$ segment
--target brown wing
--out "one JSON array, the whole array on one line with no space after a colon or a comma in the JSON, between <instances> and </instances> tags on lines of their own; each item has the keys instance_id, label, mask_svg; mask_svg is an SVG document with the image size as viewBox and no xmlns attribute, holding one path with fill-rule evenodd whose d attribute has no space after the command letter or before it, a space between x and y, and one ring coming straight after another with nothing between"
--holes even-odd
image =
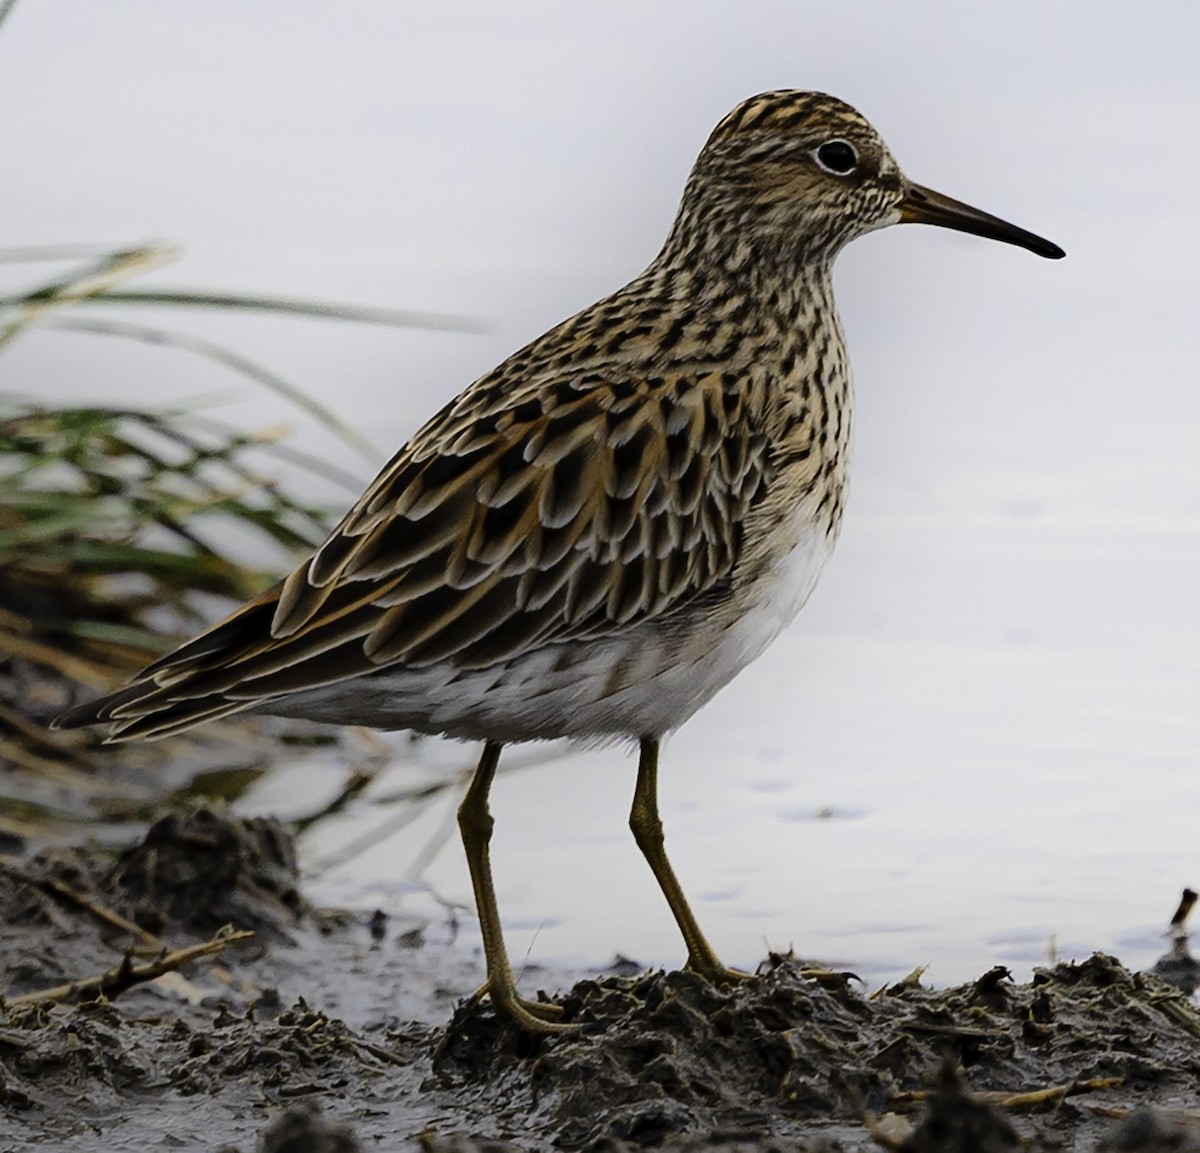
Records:
<instances>
[{"instance_id":1,"label":"brown wing","mask_svg":"<svg viewBox=\"0 0 1200 1153\"><path fill-rule=\"evenodd\" d=\"M397 665L416 668L443 661L464 669L492 666L544 645L613 632L670 612L727 578L739 555L740 523L763 483L764 447L744 410L738 379L716 373L692 379L652 379L617 385L589 375L558 383L530 382L505 396L482 380L426 425L386 468L317 552L278 588L150 668L130 687L64 718L67 724L109 719L124 726L165 710L170 730L269 698Z\"/></svg>"}]
</instances>

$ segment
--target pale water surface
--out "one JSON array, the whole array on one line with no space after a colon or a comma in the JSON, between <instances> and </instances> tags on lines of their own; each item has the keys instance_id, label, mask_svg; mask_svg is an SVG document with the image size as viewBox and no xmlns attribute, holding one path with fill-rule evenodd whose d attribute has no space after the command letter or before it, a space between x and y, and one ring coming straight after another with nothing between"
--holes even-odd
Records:
<instances>
[{"instance_id":1,"label":"pale water surface","mask_svg":"<svg viewBox=\"0 0 1200 1153\"><path fill-rule=\"evenodd\" d=\"M1102 947L1147 965L1181 886L1200 882L1200 611L1200 337L1197 276L1200 97L1193 68L1200 12L1193 4L830 5L811 3L406 5L211 1L198 7L139 0L83 5L19 2L0 32L0 135L7 245L173 239L188 253L156 282L277 291L476 315L492 329L473 337L219 316L153 318L231 344L321 395L388 453L439 404L518 345L638 272L664 237L689 165L712 125L739 98L770 87L822 87L853 101L877 124L912 177L1053 238L1070 254L1058 265L973 238L900 228L859 241L840 260L837 280L860 391L854 487L842 542L810 606L774 648L666 745L662 786L669 847L703 924L727 962L752 965L766 947L787 948L882 979L928 961L935 981L966 979L999 960L1016 969ZM682 946L625 825L635 765L619 748L568 754L516 749L494 792L496 876L514 957L602 964L618 950L645 962L678 963ZM271 399L182 354L83 336L33 333L0 357L0 388L63 398L182 400L230 388L217 416L249 428L294 418ZM451 816L452 798L319 881L320 897L437 914L432 892L405 883L406 869ZM471 748L395 738L397 758L373 789L378 796L471 761ZM305 761L251 798L255 809L295 812L337 785L330 771ZM309 845L313 862L366 836L388 814L363 802ZM466 903L470 884L452 842L424 873L436 893ZM301 419L297 438L368 479L372 469Z\"/></svg>"}]
</instances>

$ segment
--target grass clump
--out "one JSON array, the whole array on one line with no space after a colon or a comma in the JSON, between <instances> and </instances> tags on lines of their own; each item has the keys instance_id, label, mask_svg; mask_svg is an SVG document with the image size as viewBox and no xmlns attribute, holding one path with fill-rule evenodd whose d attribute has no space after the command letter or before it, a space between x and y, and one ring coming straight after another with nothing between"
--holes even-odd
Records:
<instances>
[{"instance_id":1,"label":"grass clump","mask_svg":"<svg viewBox=\"0 0 1200 1153\"><path fill-rule=\"evenodd\" d=\"M229 429L187 407L154 411L103 405L50 405L19 397L0 386L0 769L8 766L53 776L71 759L94 766L95 734L46 734L43 722L81 693L110 688L174 645L181 636L267 587L325 536L326 511L290 494L264 467L272 458L345 483L325 463L287 449L276 430L250 434ZM148 244L105 251L57 248L0 251L0 262L77 261L74 267L0 300L0 352L33 329L55 329L145 341L172 352L201 356L224 370L233 370L308 413L355 448L370 453L361 438L301 389L228 348L181 332L111 317L115 307L216 308L464 331L478 328L462 318L340 305L289 298L178 289L127 291L124 283L173 259L173 249ZM9 799L0 794L0 835ZM247 566L244 556L266 558Z\"/></svg>"},{"instance_id":2,"label":"grass clump","mask_svg":"<svg viewBox=\"0 0 1200 1153\"><path fill-rule=\"evenodd\" d=\"M239 435L187 413L92 407L49 408L0 398L0 671L0 705L34 716L57 701L71 682L97 689L114 684L169 647L180 632L204 620L205 596L238 601L258 594L277 574L243 564L223 543L232 537L269 542L283 559L316 545L324 534L324 512L293 498L255 468L253 451L270 446L272 437Z\"/></svg>"}]
</instances>

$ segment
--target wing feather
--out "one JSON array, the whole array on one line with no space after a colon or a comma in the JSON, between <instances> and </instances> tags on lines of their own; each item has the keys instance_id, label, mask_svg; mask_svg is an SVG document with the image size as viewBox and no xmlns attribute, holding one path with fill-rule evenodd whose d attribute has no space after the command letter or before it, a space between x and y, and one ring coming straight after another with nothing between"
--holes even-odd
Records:
<instances>
[{"instance_id":1,"label":"wing feather","mask_svg":"<svg viewBox=\"0 0 1200 1153\"><path fill-rule=\"evenodd\" d=\"M671 613L728 578L739 557L742 521L766 483L765 439L748 422L730 376L713 373L694 379L670 377L609 385L602 379L527 382L506 394L487 377L432 419L392 461L312 557L275 590L149 669L133 686L76 712L120 723L127 733L164 732L253 703L394 666L417 667L443 662L465 669L502 664L533 648L616 631Z\"/></svg>"}]
</instances>

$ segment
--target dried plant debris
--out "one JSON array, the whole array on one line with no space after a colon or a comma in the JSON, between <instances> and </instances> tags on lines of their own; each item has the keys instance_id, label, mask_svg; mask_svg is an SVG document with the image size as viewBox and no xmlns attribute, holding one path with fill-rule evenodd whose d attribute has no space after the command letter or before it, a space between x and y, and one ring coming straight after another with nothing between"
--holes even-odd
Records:
<instances>
[{"instance_id":1,"label":"dried plant debris","mask_svg":"<svg viewBox=\"0 0 1200 1153\"><path fill-rule=\"evenodd\" d=\"M930 1090L947 1058L964 1071L982 1108L1003 1110L1029 1134L1051 1141L1074 1130L1088 1113L1077 1103L1121 1099L1126 1109L1141 1102L1177 1098L1196 1104L1200 1090L1200 1015L1184 997L1155 978L1131 974L1112 959L1098 954L1088 961L1040 971L1030 985L1000 985L993 973L971 985L934 991L907 982L868 1000L849 983L839 987L805 978L794 961L780 961L763 978L721 990L688 973L581 982L563 1001L567 1017L581 1026L580 1036L545 1042L531 1039L475 1004L464 1004L448 1028L433 1061L441 1085L464 1089L483 1080L503 1086L511 1111L533 1110L563 1148L589 1148L611 1140L653 1144L682 1128L711 1137L740 1133L802 1133L823 1125L923 1109L950 1116L946 1086ZM962 1127L981 1112L962 1109Z\"/></svg>"},{"instance_id":2,"label":"dried plant debris","mask_svg":"<svg viewBox=\"0 0 1200 1153\"><path fill-rule=\"evenodd\" d=\"M135 963L131 954L126 954L122 961L105 972L13 998L0 999L0 1008L9 1013L30 1006L61 1001L76 1001L113 1000L131 988L175 972L194 961L220 953L229 945L253 936L251 932L234 930L226 928L208 941L174 950L163 948L153 960L141 964Z\"/></svg>"},{"instance_id":3,"label":"dried plant debris","mask_svg":"<svg viewBox=\"0 0 1200 1153\"><path fill-rule=\"evenodd\" d=\"M690 973L606 973L579 980L559 999L576 1034L533 1038L468 995L480 972L448 947L415 943L400 914L320 919L298 898L292 845L278 824L238 819L219 807L199 806L158 822L138 844L120 854L85 848L47 853L0 870L0 954L7 1002L0 1017L0 1138L34 1149L157 1147L347 1151L355 1147L453 1153L578 1149L611 1153L635 1149L932 1153L1086 1149L1147 1151L1200 1149L1200 1014L1188 997L1151 973L1133 974L1107 955L1055 966L1018 985L1001 966L964 986L935 991L915 977L870 993L854 979L774 954L755 978L721 989ZM256 934L215 957L199 958L216 920L241 918ZM153 982L133 982L170 958L180 963Z\"/></svg>"}]
</instances>

